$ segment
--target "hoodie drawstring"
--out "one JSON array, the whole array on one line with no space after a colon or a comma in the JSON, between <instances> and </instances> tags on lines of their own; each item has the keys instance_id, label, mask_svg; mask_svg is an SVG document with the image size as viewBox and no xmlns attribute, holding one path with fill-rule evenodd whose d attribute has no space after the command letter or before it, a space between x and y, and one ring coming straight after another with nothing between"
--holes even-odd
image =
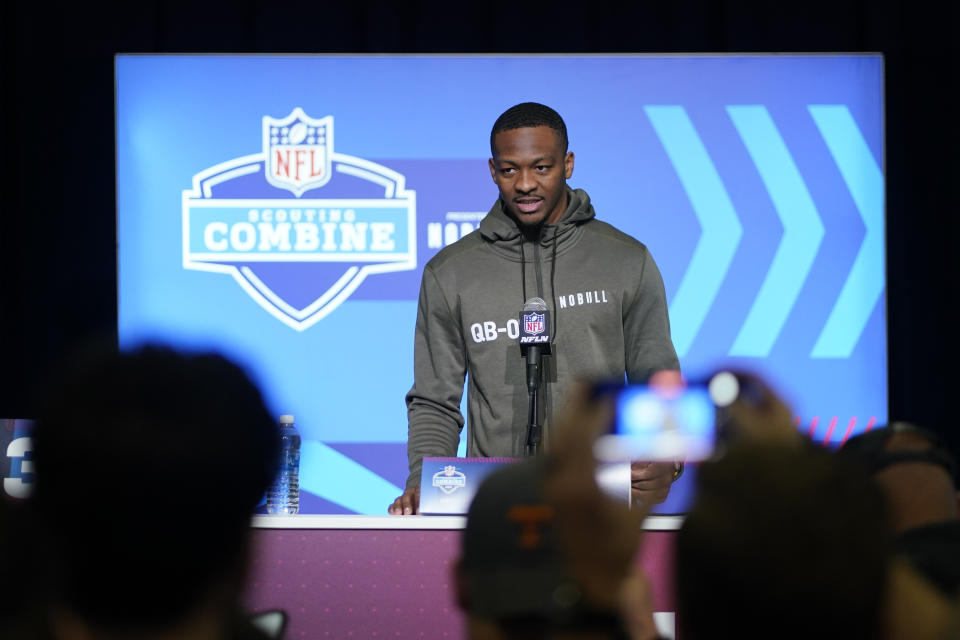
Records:
<instances>
[{"instance_id":1,"label":"hoodie drawstring","mask_svg":"<svg viewBox=\"0 0 960 640\"><path fill-rule=\"evenodd\" d=\"M551 294L551 298L553 313L553 337L556 338L558 331L558 321L557 306L555 290L555 276L557 257L557 241L558 227L555 227L553 237L552 258L550 280Z\"/></svg>"},{"instance_id":2,"label":"hoodie drawstring","mask_svg":"<svg viewBox=\"0 0 960 640\"><path fill-rule=\"evenodd\" d=\"M552 238L552 248L550 281L552 310L554 314L554 329L553 334L556 335L556 310L557 306L555 288L555 278L558 242L557 238L559 229L555 226ZM535 271L537 282L537 296L542 298L543 294L539 249L540 240L542 236L542 227L538 232L537 241L534 246L534 250L535 256L534 261ZM527 300L525 269L526 262L524 245L526 244L522 235L520 248L521 258L521 276L523 303L524 305Z\"/></svg>"},{"instance_id":3,"label":"hoodie drawstring","mask_svg":"<svg viewBox=\"0 0 960 640\"><path fill-rule=\"evenodd\" d=\"M521 244L520 248L521 256L521 269L522 291L522 295L521 308L525 305L527 298L526 294L525 271L525 263L524 242L524 238L522 233L520 238Z\"/></svg>"},{"instance_id":4,"label":"hoodie drawstring","mask_svg":"<svg viewBox=\"0 0 960 640\"><path fill-rule=\"evenodd\" d=\"M543 227L541 224L537 229L536 241L534 247L535 272L537 285L537 296L543 298L543 290L541 270L540 245L543 233Z\"/></svg>"}]
</instances>

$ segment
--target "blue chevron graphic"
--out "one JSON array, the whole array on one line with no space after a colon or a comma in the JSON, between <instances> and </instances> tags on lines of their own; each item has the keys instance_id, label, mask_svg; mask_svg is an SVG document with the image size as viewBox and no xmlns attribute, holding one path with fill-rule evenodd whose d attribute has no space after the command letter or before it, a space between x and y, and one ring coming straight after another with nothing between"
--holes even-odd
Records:
<instances>
[{"instance_id":1,"label":"blue chevron graphic","mask_svg":"<svg viewBox=\"0 0 960 640\"><path fill-rule=\"evenodd\" d=\"M770 196L784 231L768 272L730 351L731 356L766 357L770 353L793 307L813 264L824 235L824 227L805 183L775 124L764 105L728 106L727 110L751 157Z\"/></svg>"},{"instance_id":2,"label":"blue chevron graphic","mask_svg":"<svg viewBox=\"0 0 960 640\"><path fill-rule=\"evenodd\" d=\"M810 105L808 108L844 180L866 228L866 232L852 268L811 354L815 358L849 358L884 289L884 177L849 109L844 105Z\"/></svg>"},{"instance_id":3,"label":"blue chevron graphic","mask_svg":"<svg viewBox=\"0 0 960 640\"><path fill-rule=\"evenodd\" d=\"M305 439L301 448L300 483L301 487L318 496L341 505L358 513L367 514L386 513L386 507L401 493L401 489L355 461L318 441Z\"/></svg>"},{"instance_id":4,"label":"blue chevron graphic","mask_svg":"<svg viewBox=\"0 0 960 640\"><path fill-rule=\"evenodd\" d=\"M683 106L664 106L648 106L644 108L685 190L702 230L693 255L670 306L673 341L679 357L684 357L688 352L721 286L732 261L743 232L742 227L728 194L715 167Z\"/></svg>"}]
</instances>

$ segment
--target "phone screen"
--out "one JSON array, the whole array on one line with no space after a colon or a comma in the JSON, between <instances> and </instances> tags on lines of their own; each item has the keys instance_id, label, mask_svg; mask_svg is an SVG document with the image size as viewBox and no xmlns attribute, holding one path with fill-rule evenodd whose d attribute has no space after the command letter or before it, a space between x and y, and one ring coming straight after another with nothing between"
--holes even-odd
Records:
<instances>
[{"instance_id":1,"label":"phone screen","mask_svg":"<svg viewBox=\"0 0 960 640\"><path fill-rule=\"evenodd\" d=\"M714 451L716 435L716 408L706 387L700 386L664 389L637 385L628 385L615 392L615 416L611 431L597 439L594 453L600 461L631 460L658 461L662 460L691 461L703 460L710 457Z\"/></svg>"}]
</instances>

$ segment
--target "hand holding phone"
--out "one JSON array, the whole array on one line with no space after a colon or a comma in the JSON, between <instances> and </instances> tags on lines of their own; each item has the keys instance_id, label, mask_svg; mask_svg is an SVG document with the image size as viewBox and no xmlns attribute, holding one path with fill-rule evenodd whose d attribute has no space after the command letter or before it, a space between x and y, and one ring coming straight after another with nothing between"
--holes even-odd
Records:
<instances>
[{"instance_id":1,"label":"hand holding phone","mask_svg":"<svg viewBox=\"0 0 960 640\"><path fill-rule=\"evenodd\" d=\"M596 440L594 451L599 461L635 460L653 462L695 461L709 458L713 453L716 443L716 409L705 385L629 385L616 387L598 387L595 393L599 395L613 395L614 417L610 430Z\"/></svg>"}]
</instances>

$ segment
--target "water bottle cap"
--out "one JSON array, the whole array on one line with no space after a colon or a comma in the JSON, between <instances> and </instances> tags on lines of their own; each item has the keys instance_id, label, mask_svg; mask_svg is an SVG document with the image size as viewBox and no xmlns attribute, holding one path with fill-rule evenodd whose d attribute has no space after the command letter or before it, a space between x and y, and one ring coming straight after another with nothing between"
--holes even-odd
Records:
<instances>
[{"instance_id":1,"label":"water bottle cap","mask_svg":"<svg viewBox=\"0 0 960 640\"><path fill-rule=\"evenodd\" d=\"M293 424L295 420L294 421L294 416L289 414L279 416L279 422L282 424Z\"/></svg>"}]
</instances>

